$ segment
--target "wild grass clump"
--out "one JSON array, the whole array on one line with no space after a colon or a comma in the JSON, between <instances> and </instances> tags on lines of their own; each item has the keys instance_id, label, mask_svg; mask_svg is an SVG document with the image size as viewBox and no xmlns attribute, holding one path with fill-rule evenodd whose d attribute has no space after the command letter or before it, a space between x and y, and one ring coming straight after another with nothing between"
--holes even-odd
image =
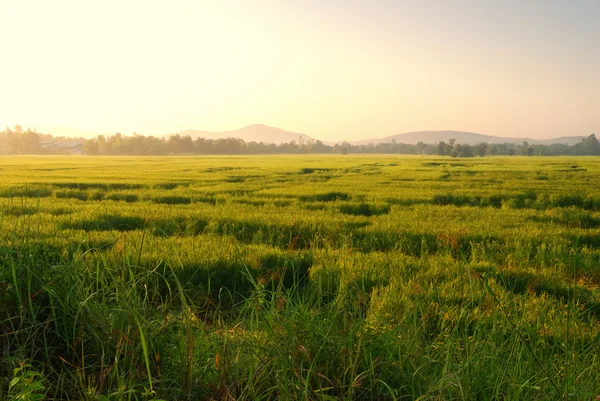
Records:
<instances>
[{"instance_id":1,"label":"wild grass clump","mask_svg":"<svg viewBox=\"0 0 600 401\"><path fill-rule=\"evenodd\" d=\"M553 200L553 205L557 207L571 207L571 206L579 208L583 208L585 201L584 197L580 195L561 195L554 199Z\"/></svg>"},{"instance_id":2,"label":"wild grass clump","mask_svg":"<svg viewBox=\"0 0 600 401\"><path fill-rule=\"evenodd\" d=\"M275 200L273 203L274 206L284 208L282 207L287 207L291 205L292 203L291 201L287 200Z\"/></svg>"},{"instance_id":3,"label":"wild grass clump","mask_svg":"<svg viewBox=\"0 0 600 401\"><path fill-rule=\"evenodd\" d=\"M595 217L589 213L578 209L570 208L572 209L567 209L558 214L553 214L541 216L533 216L531 220L538 222L548 223L562 225L568 227L590 229L600 227L600 219Z\"/></svg>"},{"instance_id":4,"label":"wild grass clump","mask_svg":"<svg viewBox=\"0 0 600 401\"><path fill-rule=\"evenodd\" d=\"M190 197L184 196L178 196L172 195L174 196L157 196L152 198L153 203L166 204L191 204L192 200Z\"/></svg>"},{"instance_id":5,"label":"wild grass clump","mask_svg":"<svg viewBox=\"0 0 600 401\"><path fill-rule=\"evenodd\" d=\"M343 201L348 200L351 198L349 194L342 192L329 192L324 194L304 195L300 197L300 201L311 202L331 202L341 200Z\"/></svg>"},{"instance_id":6,"label":"wild grass clump","mask_svg":"<svg viewBox=\"0 0 600 401\"><path fill-rule=\"evenodd\" d=\"M177 183L167 182L169 183L157 183L153 185L153 188L161 190L171 190L176 188L180 185Z\"/></svg>"},{"instance_id":7,"label":"wild grass clump","mask_svg":"<svg viewBox=\"0 0 600 401\"><path fill-rule=\"evenodd\" d=\"M570 206L583 207L583 200L578 204L572 204L567 201L560 202L550 199L546 196L540 196L534 191L527 191L516 195L496 194L487 196L475 195L455 195L451 194L435 195L432 199L432 204L437 205L469 206L474 207L490 207L499 208L503 206L514 209L535 209L544 210L551 207L565 207Z\"/></svg>"},{"instance_id":8,"label":"wild grass clump","mask_svg":"<svg viewBox=\"0 0 600 401\"><path fill-rule=\"evenodd\" d=\"M300 169L300 174L312 174L316 172L317 173L329 172L333 170L334 169L326 168L310 168L306 167Z\"/></svg>"},{"instance_id":9,"label":"wild grass clump","mask_svg":"<svg viewBox=\"0 0 600 401\"><path fill-rule=\"evenodd\" d=\"M133 203L138 201L140 197L136 194L119 192L114 192L112 193L108 193L105 197L106 200L119 201L123 201L129 203Z\"/></svg>"},{"instance_id":10,"label":"wild grass clump","mask_svg":"<svg viewBox=\"0 0 600 401\"><path fill-rule=\"evenodd\" d=\"M319 237L315 228L300 223L296 223L289 225L271 225L263 222L255 221L247 221L224 218L210 225L207 230L219 235L230 235L234 237L242 243L266 244L283 249L307 249L319 243Z\"/></svg>"},{"instance_id":11,"label":"wild grass clump","mask_svg":"<svg viewBox=\"0 0 600 401\"><path fill-rule=\"evenodd\" d=\"M261 200L245 199L241 198L243 199L237 199L233 201L235 203L244 205L259 206L263 206L268 203L266 202L268 201Z\"/></svg>"},{"instance_id":12,"label":"wild grass clump","mask_svg":"<svg viewBox=\"0 0 600 401\"><path fill-rule=\"evenodd\" d=\"M32 206L9 205L8 206L0 208L0 214L15 216L20 217L18 216L32 215L40 212L40 209Z\"/></svg>"},{"instance_id":13,"label":"wild grass clump","mask_svg":"<svg viewBox=\"0 0 600 401\"><path fill-rule=\"evenodd\" d=\"M360 203L358 204L351 204L341 205L339 208L340 211L345 214L359 216L377 216L390 213L390 206L386 204L378 204Z\"/></svg>"},{"instance_id":14,"label":"wild grass clump","mask_svg":"<svg viewBox=\"0 0 600 401\"><path fill-rule=\"evenodd\" d=\"M588 247L594 249L600 249L600 234L577 234L568 236L571 244L577 248L584 247Z\"/></svg>"},{"instance_id":15,"label":"wild grass clump","mask_svg":"<svg viewBox=\"0 0 600 401\"><path fill-rule=\"evenodd\" d=\"M211 205L213 206L217 204L217 198L213 197L201 196L194 198L194 202L202 203Z\"/></svg>"},{"instance_id":16,"label":"wild grass clump","mask_svg":"<svg viewBox=\"0 0 600 401\"><path fill-rule=\"evenodd\" d=\"M133 183L110 183L106 186L108 190L128 190L141 189L145 188L145 184Z\"/></svg>"},{"instance_id":17,"label":"wild grass clump","mask_svg":"<svg viewBox=\"0 0 600 401\"><path fill-rule=\"evenodd\" d=\"M27 186L19 188L10 188L0 191L0 198L17 198L21 197L30 198L41 198L48 197L52 195L52 190L49 188L33 188Z\"/></svg>"},{"instance_id":18,"label":"wild grass clump","mask_svg":"<svg viewBox=\"0 0 600 401\"><path fill-rule=\"evenodd\" d=\"M136 216L126 216L114 214L102 214L88 220L83 219L76 221L64 222L59 224L59 228L64 230L69 229L89 231L126 231L141 230L146 227L146 220Z\"/></svg>"},{"instance_id":19,"label":"wild grass clump","mask_svg":"<svg viewBox=\"0 0 600 401\"><path fill-rule=\"evenodd\" d=\"M306 203L302 205L303 208L307 210L313 211L326 210L328 207L327 203L323 202L313 202L309 203Z\"/></svg>"},{"instance_id":20,"label":"wild grass clump","mask_svg":"<svg viewBox=\"0 0 600 401\"><path fill-rule=\"evenodd\" d=\"M484 206L485 202L481 196L463 196L448 194L444 195L437 195L433 197L432 202L433 204L442 205L469 206Z\"/></svg>"},{"instance_id":21,"label":"wild grass clump","mask_svg":"<svg viewBox=\"0 0 600 401\"><path fill-rule=\"evenodd\" d=\"M90 183L64 182L62 183L53 183L52 186L56 188L76 190L81 190L81 191L93 189L107 191L110 184L100 183Z\"/></svg>"},{"instance_id":22,"label":"wild grass clump","mask_svg":"<svg viewBox=\"0 0 600 401\"><path fill-rule=\"evenodd\" d=\"M146 228L149 228L152 234L159 236L194 236L200 234L208 226L209 221L205 219L188 220L181 218L174 218L172 219L151 219L146 222Z\"/></svg>"},{"instance_id":23,"label":"wild grass clump","mask_svg":"<svg viewBox=\"0 0 600 401\"><path fill-rule=\"evenodd\" d=\"M59 199L64 198L79 199L77 200L86 201L88 198L88 193L84 191L68 190L70 191L57 191L54 193L55 197Z\"/></svg>"},{"instance_id":24,"label":"wild grass clump","mask_svg":"<svg viewBox=\"0 0 600 401\"><path fill-rule=\"evenodd\" d=\"M2 281L9 286L9 302L3 303L1 328L4 333L14 333L1 339L5 356L16 355L35 371L44 372L45 396L51 399L98 397L106 393L120 399L134 394L136 398L154 394L154 382L161 378L159 353L172 357L168 347L169 328L165 332L165 326L150 323L160 316L155 309L146 307L147 293L139 292L135 283L149 273L135 273L131 266L126 265L118 269L107 265L97 265L93 271L87 271L87 267L63 255L61 251L36 244L19 250L8 259L13 270L12 279ZM1 358L5 365L15 366L14 359ZM22 253L29 255L24 259L19 258ZM21 343L26 338L29 346Z\"/></svg>"},{"instance_id":25,"label":"wild grass clump","mask_svg":"<svg viewBox=\"0 0 600 401\"><path fill-rule=\"evenodd\" d=\"M510 197L506 199L506 205L510 208L518 209L527 208L531 208L535 207L538 198L537 194L533 191L529 191Z\"/></svg>"},{"instance_id":26,"label":"wild grass clump","mask_svg":"<svg viewBox=\"0 0 600 401\"><path fill-rule=\"evenodd\" d=\"M55 182L50 185L56 188L65 189L85 191L88 190L98 190L103 191L116 190L139 189L145 188L143 184L133 183L119 183L111 182L107 183L103 182Z\"/></svg>"}]
</instances>

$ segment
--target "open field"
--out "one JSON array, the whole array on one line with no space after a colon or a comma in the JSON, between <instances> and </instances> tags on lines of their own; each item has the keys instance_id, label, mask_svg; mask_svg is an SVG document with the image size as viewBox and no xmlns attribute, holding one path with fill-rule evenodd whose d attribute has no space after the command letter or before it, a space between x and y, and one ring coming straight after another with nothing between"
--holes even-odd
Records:
<instances>
[{"instance_id":1,"label":"open field","mask_svg":"<svg viewBox=\"0 0 600 401\"><path fill-rule=\"evenodd\" d=\"M0 165L0 400L15 399L18 395L41 394L48 399L99 400L144 399L336 400L401 399L440 400L594 400L600 391L600 157L523 157L456 159L440 157L334 156L174 157L2 157Z\"/></svg>"}]
</instances>

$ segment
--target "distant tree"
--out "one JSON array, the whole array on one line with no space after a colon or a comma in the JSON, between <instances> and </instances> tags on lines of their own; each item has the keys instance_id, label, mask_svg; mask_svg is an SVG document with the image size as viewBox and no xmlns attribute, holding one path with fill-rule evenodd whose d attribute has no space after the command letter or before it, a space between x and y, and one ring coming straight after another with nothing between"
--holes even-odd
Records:
<instances>
[{"instance_id":1,"label":"distant tree","mask_svg":"<svg viewBox=\"0 0 600 401\"><path fill-rule=\"evenodd\" d=\"M502 144L497 144L496 147L498 156L499 155L507 155L508 153L509 146L508 143L504 143Z\"/></svg>"},{"instance_id":2,"label":"distant tree","mask_svg":"<svg viewBox=\"0 0 600 401\"><path fill-rule=\"evenodd\" d=\"M346 141L343 141L340 147L340 151L342 155L346 155L349 153L349 149L353 146L351 144Z\"/></svg>"},{"instance_id":3,"label":"distant tree","mask_svg":"<svg viewBox=\"0 0 600 401\"><path fill-rule=\"evenodd\" d=\"M99 135L97 138L98 150L98 154L107 154L107 148L106 137L103 135Z\"/></svg>"},{"instance_id":4,"label":"distant tree","mask_svg":"<svg viewBox=\"0 0 600 401\"><path fill-rule=\"evenodd\" d=\"M9 153L16 154L39 154L40 152L39 135L30 129L24 131L20 125L16 125L13 131L9 130L5 131L6 138Z\"/></svg>"},{"instance_id":5,"label":"distant tree","mask_svg":"<svg viewBox=\"0 0 600 401\"><path fill-rule=\"evenodd\" d=\"M164 155L168 153L166 147L166 140L163 138L158 138L151 136L144 141L146 149L148 155Z\"/></svg>"},{"instance_id":6,"label":"distant tree","mask_svg":"<svg viewBox=\"0 0 600 401\"><path fill-rule=\"evenodd\" d=\"M304 146L305 150L307 153L311 153L313 149L315 144L315 140L313 139L309 139L305 144Z\"/></svg>"},{"instance_id":7,"label":"distant tree","mask_svg":"<svg viewBox=\"0 0 600 401\"><path fill-rule=\"evenodd\" d=\"M121 155L126 153L126 152L123 145L124 143L123 135L119 132L116 133L108 138L107 137L107 142L111 144L112 146L112 150L114 154Z\"/></svg>"},{"instance_id":8,"label":"distant tree","mask_svg":"<svg viewBox=\"0 0 600 401\"><path fill-rule=\"evenodd\" d=\"M333 148L330 146L326 145L322 142L319 140L317 140L314 145L313 147L313 151L316 153L331 153L331 152Z\"/></svg>"},{"instance_id":9,"label":"distant tree","mask_svg":"<svg viewBox=\"0 0 600 401\"><path fill-rule=\"evenodd\" d=\"M466 144L462 146L462 151L459 155L459 157L473 157L474 155L473 147L467 144Z\"/></svg>"},{"instance_id":10,"label":"distant tree","mask_svg":"<svg viewBox=\"0 0 600 401\"><path fill-rule=\"evenodd\" d=\"M212 148L212 141L204 138L196 138L194 141L194 148L196 153L203 154L211 154Z\"/></svg>"},{"instance_id":11,"label":"distant tree","mask_svg":"<svg viewBox=\"0 0 600 401\"><path fill-rule=\"evenodd\" d=\"M583 154L586 155L600 155L600 144L598 140L595 135L596 134L592 134L586 138L582 139L583 145Z\"/></svg>"},{"instance_id":12,"label":"distant tree","mask_svg":"<svg viewBox=\"0 0 600 401\"><path fill-rule=\"evenodd\" d=\"M474 148L471 146L467 144L461 145L463 144L454 144L451 154L452 157L473 157L474 155Z\"/></svg>"},{"instance_id":13,"label":"distant tree","mask_svg":"<svg viewBox=\"0 0 600 401\"><path fill-rule=\"evenodd\" d=\"M480 143L475 146L475 152L476 152L478 156L482 157L486 155L488 149L488 145L489 144L481 142L483 143Z\"/></svg>"},{"instance_id":14,"label":"distant tree","mask_svg":"<svg viewBox=\"0 0 600 401\"><path fill-rule=\"evenodd\" d=\"M125 138L125 142L126 154L133 155L146 155L145 146L144 142L146 138L141 136L134 132L132 136Z\"/></svg>"},{"instance_id":15,"label":"distant tree","mask_svg":"<svg viewBox=\"0 0 600 401\"><path fill-rule=\"evenodd\" d=\"M170 135L167 141L169 152L174 153L182 153L184 149L184 145L183 145L181 136L179 135L180 134Z\"/></svg>"},{"instance_id":16,"label":"distant tree","mask_svg":"<svg viewBox=\"0 0 600 401\"><path fill-rule=\"evenodd\" d=\"M448 154L447 149L447 145L444 141L440 141L437 146L436 149L436 154L439 155L446 155Z\"/></svg>"},{"instance_id":17,"label":"distant tree","mask_svg":"<svg viewBox=\"0 0 600 401\"><path fill-rule=\"evenodd\" d=\"M83 146L83 150L85 154L92 155L98 155L99 153L99 148L98 141L96 138L92 138L85 141Z\"/></svg>"},{"instance_id":18,"label":"distant tree","mask_svg":"<svg viewBox=\"0 0 600 401\"><path fill-rule=\"evenodd\" d=\"M194 151L194 143L192 138L188 135L181 137L181 141L180 145L183 153L193 153Z\"/></svg>"},{"instance_id":19,"label":"distant tree","mask_svg":"<svg viewBox=\"0 0 600 401\"><path fill-rule=\"evenodd\" d=\"M334 152L337 153L344 154L348 154L349 150L351 146L347 141L343 141L340 145L340 143L336 143L333 148ZM358 149L354 150L357 151L358 151Z\"/></svg>"},{"instance_id":20,"label":"distant tree","mask_svg":"<svg viewBox=\"0 0 600 401\"><path fill-rule=\"evenodd\" d=\"M288 145L289 145L289 150L293 153L297 152L299 147L297 141L293 140L291 140Z\"/></svg>"}]
</instances>

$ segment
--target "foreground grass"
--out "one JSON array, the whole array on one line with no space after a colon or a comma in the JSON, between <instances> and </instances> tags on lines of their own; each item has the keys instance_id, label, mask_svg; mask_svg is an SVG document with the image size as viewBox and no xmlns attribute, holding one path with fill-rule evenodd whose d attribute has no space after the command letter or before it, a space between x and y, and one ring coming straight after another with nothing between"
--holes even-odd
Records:
<instances>
[{"instance_id":1,"label":"foreground grass","mask_svg":"<svg viewBox=\"0 0 600 401\"><path fill-rule=\"evenodd\" d=\"M287 157L183 158L5 158L0 163L3 180L0 184L0 399L66 399L111 400L132 399L400 399L445 400L593 399L599 392L600 239L600 160L593 158L489 158L470 160L410 157Z\"/></svg>"}]
</instances>

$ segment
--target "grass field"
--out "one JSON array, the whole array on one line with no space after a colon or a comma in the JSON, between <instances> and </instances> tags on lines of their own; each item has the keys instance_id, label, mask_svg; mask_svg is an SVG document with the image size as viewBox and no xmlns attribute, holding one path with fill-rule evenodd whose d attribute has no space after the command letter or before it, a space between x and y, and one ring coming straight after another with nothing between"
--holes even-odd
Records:
<instances>
[{"instance_id":1,"label":"grass field","mask_svg":"<svg viewBox=\"0 0 600 401\"><path fill-rule=\"evenodd\" d=\"M600 393L600 158L525 157L454 159L440 157L336 156L180 157L2 157L0 165L0 399L132 400L136 399L295 400L526 400L592 400Z\"/></svg>"}]
</instances>

